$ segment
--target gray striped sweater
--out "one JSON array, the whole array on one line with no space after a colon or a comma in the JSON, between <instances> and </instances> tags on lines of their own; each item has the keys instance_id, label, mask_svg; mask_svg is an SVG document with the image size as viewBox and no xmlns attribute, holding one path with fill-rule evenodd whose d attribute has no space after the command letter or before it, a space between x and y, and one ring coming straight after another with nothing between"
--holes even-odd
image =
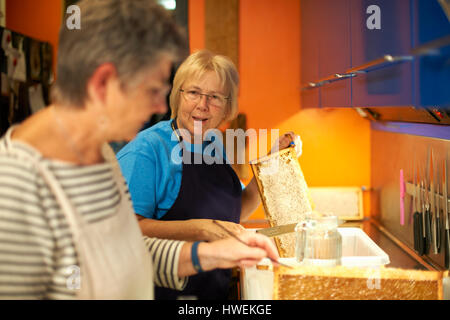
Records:
<instances>
[{"instance_id":1,"label":"gray striped sweater","mask_svg":"<svg viewBox=\"0 0 450 320\"><path fill-rule=\"evenodd\" d=\"M30 163L11 155L0 154L0 299L74 299L77 292L66 285L73 266L80 266L67 221L50 189ZM73 204L86 222L91 223L105 219L115 214L121 196L110 165L106 163L88 166L79 166L63 162L44 159ZM179 278L177 273L179 253L184 242L142 237L153 258L155 285L181 290L185 287L188 278ZM39 155L37 151L28 145L13 141L12 145L18 152ZM0 144L5 144L5 138L2 138Z\"/></svg>"}]
</instances>

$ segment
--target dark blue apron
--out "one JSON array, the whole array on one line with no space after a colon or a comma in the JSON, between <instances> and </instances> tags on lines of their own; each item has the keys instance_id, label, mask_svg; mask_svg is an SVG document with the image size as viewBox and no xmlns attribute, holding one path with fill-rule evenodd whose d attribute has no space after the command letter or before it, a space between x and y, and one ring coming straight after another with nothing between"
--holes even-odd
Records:
<instances>
[{"instance_id":1,"label":"dark blue apron","mask_svg":"<svg viewBox=\"0 0 450 320\"><path fill-rule=\"evenodd\" d=\"M229 164L207 164L203 162L199 164L194 164L194 154L183 148L183 158L191 157L191 165L183 162L181 186L176 200L171 208L160 220L214 219L239 223L240 219L242 190L240 182L235 172ZM212 271L204 272L190 277L186 288L182 291L173 290L159 287L155 287L155 300L174 300L181 296L195 296L200 300L227 300L231 275L231 269L218 269ZM176 129L176 123L174 119L173 123Z\"/></svg>"}]
</instances>

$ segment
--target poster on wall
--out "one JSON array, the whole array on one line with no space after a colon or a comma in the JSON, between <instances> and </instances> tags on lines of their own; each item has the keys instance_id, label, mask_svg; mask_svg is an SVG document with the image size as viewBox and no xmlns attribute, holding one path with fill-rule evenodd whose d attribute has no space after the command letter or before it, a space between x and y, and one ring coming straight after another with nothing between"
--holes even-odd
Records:
<instances>
[{"instance_id":1,"label":"poster on wall","mask_svg":"<svg viewBox=\"0 0 450 320\"><path fill-rule=\"evenodd\" d=\"M62 0L63 2L63 16L64 16L68 7L77 3L80 0Z\"/></svg>"},{"instance_id":2,"label":"poster on wall","mask_svg":"<svg viewBox=\"0 0 450 320\"><path fill-rule=\"evenodd\" d=\"M52 67L53 63L52 51L52 47L50 43L41 41L15 31L0 27L0 127L0 137L13 124L22 122L30 115L38 111L49 104L49 92L53 77Z\"/></svg>"},{"instance_id":3,"label":"poster on wall","mask_svg":"<svg viewBox=\"0 0 450 320\"><path fill-rule=\"evenodd\" d=\"M6 0L0 0L0 27L6 27L6 5L5 7Z\"/></svg>"}]
</instances>

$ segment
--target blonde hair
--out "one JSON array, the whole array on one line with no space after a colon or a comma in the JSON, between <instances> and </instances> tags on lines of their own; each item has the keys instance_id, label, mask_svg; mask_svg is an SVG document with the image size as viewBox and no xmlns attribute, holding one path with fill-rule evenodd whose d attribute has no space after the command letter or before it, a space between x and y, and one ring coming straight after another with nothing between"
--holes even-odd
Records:
<instances>
[{"instance_id":1,"label":"blonde hair","mask_svg":"<svg viewBox=\"0 0 450 320\"><path fill-rule=\"evenodd\" d=\"M180 100L180 90L183 84L188 80L193 78L198 79L208 72L214 71L218 77L221 85L229 98L226 105L227 111L224 121L232 120L237 116L238 110L237 95L238 97L239 76L237 70L233 62L226 56L215 54L208 50L200 50L190 55L179 67L174 77L172 90L170 96L171 118L175 118L178 112Z\"/></svg>"}]
</instances>

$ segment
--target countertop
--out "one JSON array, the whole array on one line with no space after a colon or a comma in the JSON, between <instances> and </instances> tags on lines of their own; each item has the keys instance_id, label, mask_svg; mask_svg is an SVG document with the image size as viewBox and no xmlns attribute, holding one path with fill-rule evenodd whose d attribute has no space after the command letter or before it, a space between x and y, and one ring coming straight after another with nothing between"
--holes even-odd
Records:
<instances>
[{"instance_id":1,"label":"countertop","mask_svg":"<svg viewBox=\"0 0 450 320\"><path fill-rule=\"evenodd\" d=\"M362 221L348 222L339 227L357 227L362 228L365 233L389 256L390 262L386 267L406 269L429 270L433 270L434 269L422 261L413 256L408 248L397 242L377 222L371 219L367 219ZM246 228L265 228L270 226L268 220L251 220L241 224Z\"/></svg>"},{"instance_id":2,"label":"countertop","mask_svg":"<svg viewBox=\"0 0 450 320\"><path fill-rule=\"evenodd\" d=\"M389 233L381 224L374 220L370 219L364 219L366 220L346 223L339 227L359 227L389 256L390 262L386 267L405 269L428 270L436 270L433 266L428 263L419 256L411 249L404 244ZM265 228L270 226L267 220L252 220L242 224L244 227L253 229L260 228ZM450 277L444 279L444 300L450 300Z\"/></svg>"}]
</instances>

